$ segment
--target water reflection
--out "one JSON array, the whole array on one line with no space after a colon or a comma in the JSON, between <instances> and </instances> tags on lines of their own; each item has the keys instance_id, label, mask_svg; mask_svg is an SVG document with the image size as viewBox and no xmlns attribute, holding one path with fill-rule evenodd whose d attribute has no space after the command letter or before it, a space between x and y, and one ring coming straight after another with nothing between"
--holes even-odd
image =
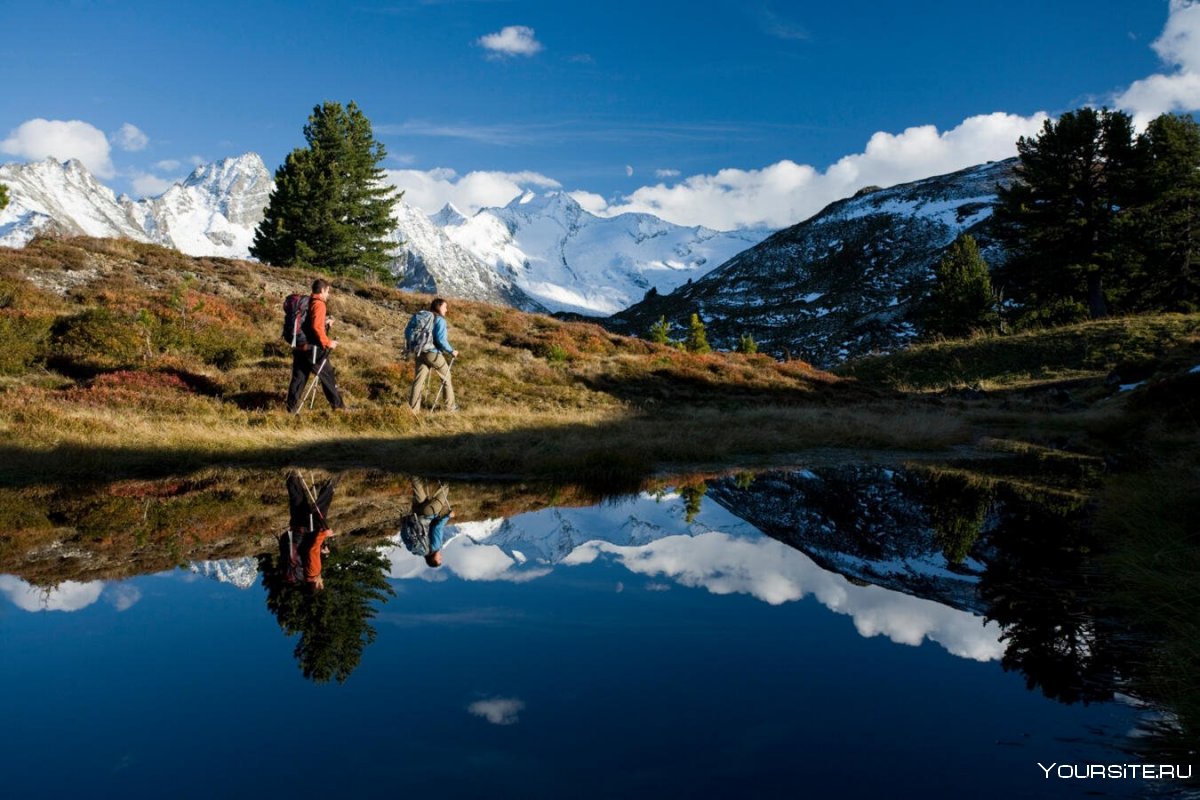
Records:
<instances>
[{"instance_id":1,"label":"water reflection","mask_svg":"<svg viewBox=\"0 0 1200 800\"><path fill-rule=\"evenodd\" d=\"M112 579L187 564L192 572L240 587L252 586L260 573L267 606L285 636L297 637L293 653L303 675L315 682L346 681L378 636L372 622L401 581L417 592L451 582L525 584L603 568L618 572L622 584L657 592L698 588L714 595L741 595L775 608L811 598L835 614L848 616L859 635L915 646L929 641L959 658L1000 664L1023 675L1028 687L1064 704L1109 700L1125 689L1121 678L1146 665L1139 643L1107 607L1088 523L1089 496L1069 487L1003 479L958 468L897 469L857 466L692 480L596 505L563 487L481 486L371 473L350 473L314 483L297 474L247 474L94 490L56 489L34 516L29 550L5 542L0 569L26 574L0 576L0 594L24 611L74 611L100 604L122 611L142 601L139 588ZM474 703L471 713L500 725L517 718L522 700L502 693ZM403 617L409 629L439 624L438 610ZM500 605L455 610L457 616L506 614ZM47 543L45 531L64 532L62 541ZM283 502L288 506L287 528L280 531Z\"/></svg>"},{"instance_id":2,"label":"water reflection","mask_svg":"<svg viewBox=\"0 0 1200 800\"><path fill-rule=\"evenodd\" d=\"M296 472L287 476L289 527L279 535L279 553L260 556L258 569L262 574L267 606L286 636L299 636L293 654L305 677L318 683L334 680L343 684L361 661L364 649L376 639L376 631L370 622L394 592L386 579L386 563L375 548L351 544L332 548L327 542L333 534L330 516L336 477L312 487Z\"/></svg>"}]
</instances>

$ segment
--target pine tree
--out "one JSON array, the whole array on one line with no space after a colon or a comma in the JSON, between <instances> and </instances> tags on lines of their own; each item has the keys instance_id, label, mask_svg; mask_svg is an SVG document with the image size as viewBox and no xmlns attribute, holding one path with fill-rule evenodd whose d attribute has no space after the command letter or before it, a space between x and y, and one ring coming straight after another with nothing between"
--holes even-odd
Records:
<instances>
[{"instance_id":1,"label":"pine tree","mask_svg":"<svg viewBox=\"0 0 1200 800\"><path fill-rule=\"evenodd\" d=\"M1137 173L1132 121L1124 112L1085 108L1046 122L1038 137L1018 140L1017 183L1001 189L997 217L1009 241L1011 256L1004 270L1007 293L1034 311L1058 303L1085 304L1092 318L1107 315L1106 290L1121 289L1125 279L1115 221L1118 210L1129 202Z\"/></svg>"},{"instance_id":2,"label":"pine tree","mask_svg":"<svg viewBox=\"0 0 1200 800\"><path fill-rule=\"evenodd\" d=\"M661 316L659 320L651 326L649 332L651 341L660 344L671 344L669 334L672 323L666 320L665 316Z\"/></svg>"},{"instance_id":3,"label":"pine tree","mask_svg":"<svg viewBox=\"0 0 1200 800\"><path fill-rule=\"evenodd\" d=\"M327 102L315 107L303 130L307 146L293 150L275 173L275 186L251 248L251 255L268 264L325 269L336 274L386 276L394 245L386 239L396 226L391 212L399 197L385 182L381 163L387 154L382 144L375 141L369 121L353 101L345 109L339 103Z\"/></svg>"},{"instance_id":4,"label":"pine tree","mask_svg":"<svg viewBox=\"0 0 1200 800\"><path fill-rule=\"evenodd\" d=\"M981 254L974 238L968 234L960 234L934 269L936 282L925 305L925 319L927 332L949 337L962 337L978 330L994 330L999 322L996 299L992 287L988 267Z\"/></svg>"},{"instance_id":5,"label":"pine tree","mask_svg":"<svg viewBox=\"0 0 1200 800\"><path fill-rule=\"evenodd\" d=\"M7 185L0 184L0 210L2 210L9 204L9 197Z\"/></svg>"},{"instance_id":6,"label":"pine tree","mask_svg":"<svg viewBox=\"0 0 1200 800\"><path fill-rule=\"evenodd\" d=\"M1131 255L1138 265L1133 303L1136 307L1150 310L1195 311L1200 305L1200 126L1189 115L1163 115L1152 121L1138 141L1138 148L1142 158L1139 203L1125 214L1131 242Z\"/></svg>"},{"instance_id":7,"label":"pine tree","mask_svg":"<svg viewBox=\"0 0 1200 800\"><path fill-rule=\"evenodd\" d=\"M692 313L689 324L689 331L684 344L685 349L689 352L699 354L706 354L711 352L711 347L707 341L705 325L700 318L698 313Z\"/></svg>"},{"instance_id":8,"label":"pine tree","mask_svg":"<svg viewBox=\"0 0 1200 800\"><path fill-rule=\"evenodd\" d=\"M746 333L739 336L738 342L735 348L737 352L750 355L758 353L758 346L751 334Z\"/></svg>"}]
</instances>

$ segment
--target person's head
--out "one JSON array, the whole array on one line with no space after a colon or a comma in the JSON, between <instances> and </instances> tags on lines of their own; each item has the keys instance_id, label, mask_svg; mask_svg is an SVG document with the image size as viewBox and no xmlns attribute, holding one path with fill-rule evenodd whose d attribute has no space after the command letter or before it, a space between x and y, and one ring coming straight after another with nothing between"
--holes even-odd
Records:
<instances>
[{"instance_id":1,"label":"person's head","mask_svg":"<svg viewBox=\"0 0 1200 800\"><path fill-rule=\"evenodd\" d=\"M440 567L442 563L441 550L431 552L425 556L426 565L432 568Z\"/></svg>"},{"instance_id":2,"label":"person's head","mask_svg":"<svg viewBox=\"0 0 1200 800\"><path fill-rule=\"evenodd\" d=\"M315 279L312 285L312 294L321 296L323 298L327 298L331 286L325 279Z\"/></svg>"},{"instance_id":3,"label":"person's head","mask_svg":"<svg viewBox=\"0 0 1200 800\"><path fill-rule=\"evenodd\" d=\"M430 310L439 315L444 316L448 308L448 305L446 300L442 298L435 298L430 305Z\"/></svg>"}]
</instances>

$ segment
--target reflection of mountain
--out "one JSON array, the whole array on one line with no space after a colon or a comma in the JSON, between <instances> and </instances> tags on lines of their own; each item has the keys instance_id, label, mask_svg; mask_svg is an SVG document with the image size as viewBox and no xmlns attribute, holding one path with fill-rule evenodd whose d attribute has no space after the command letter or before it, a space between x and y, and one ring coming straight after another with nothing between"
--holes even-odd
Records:
<instances>
[{"instance_id":1,"label":"reflection of mountain","mask_svg":"<svg viewBox=\"0 0 1200 800\"><path fill-rule=\"evenodd\" d=\"M740 489L732 478L710 484L707 496L776 539L804 552L821 566L853 580L870 583L978 613L985 610L976 588L984 565L968 558L962 565L951 565L942 551L944 545L938 541L925 500L925 485L914 475L885 468L864 466L822 470L820 475L808 470L761 475L748 487Z\"/></svg>"},{"instance_id":2,"label":"reflection of mountain","mask_svg":"<svg viewBox=\"0 0 1200 800\"><path fill-rule=\"evenodd\" d=\"M221 583L231 584L240 589L248 589L258 581L258 563L256 558L250 557L243 558L193 562L187 568L193 573L213 579Z\"/></svg>"},{"instance_id":3,"label":"reflection of mountain","mask_svg":"<svg viewBox=\"0 0 1200 800\"><path fill-rule=\"evenodd\" d=\"M617 562L632 572L650 578L667 578L682 586L704 588L716 594L747 594L770 604L782 604L811 595L831 610L851 616L862 636L884 635L896 642L916 645L929 638L955 655L981 660L1000 658L999 628L964 610L878 586L861 586L818 565L804 553L768 537L718 504L705 504L689 524L683 498L673 494L657 498L648 494L597 507L574 509L555 508L512 517L506 520L456 526L450 532L458 534L444 547L445 570L465 580L532 580L558 565L570 567L603 559ZM390 552L393 578L422 577L439 580L445 576L423 569L423 564L397 545Z\"/></svg>"}]
</instances>

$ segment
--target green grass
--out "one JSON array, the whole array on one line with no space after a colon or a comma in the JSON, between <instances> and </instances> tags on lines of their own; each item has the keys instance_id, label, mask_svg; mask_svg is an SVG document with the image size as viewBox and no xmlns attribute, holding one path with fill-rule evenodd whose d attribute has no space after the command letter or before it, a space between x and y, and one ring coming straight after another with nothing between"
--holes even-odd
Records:
<instances>
[{"instance_id":1,"label":"green grass","mask_svg":"<svg viewBox=\"0 0 1200 800\"><path fill-rule=\"evenodd\" d=\"M1121 364L1136 364L1152 370L1160 363L1179 354L1181 345L1190 343L1189 351L1196 354L1200 333L1200 314L1160 314L1098 320L1052 329L1029 330L1011 335L983 335L963 340L948 340L919 344L901 352L855 360L835 371L840 375L904 390L921 391L977 385L989 388L1019 387L1041 382L1103 377Z\"/></svg>"}]
</instances>

